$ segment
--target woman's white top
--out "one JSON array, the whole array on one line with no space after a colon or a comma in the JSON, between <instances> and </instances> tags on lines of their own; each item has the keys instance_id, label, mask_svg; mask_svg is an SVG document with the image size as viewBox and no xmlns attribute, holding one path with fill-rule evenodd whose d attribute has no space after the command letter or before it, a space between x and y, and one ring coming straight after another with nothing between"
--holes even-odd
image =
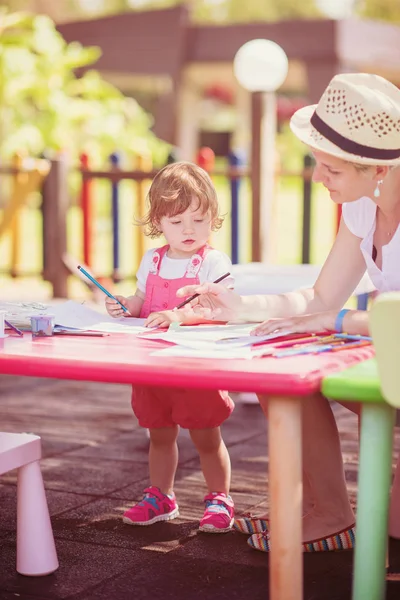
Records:
<instances>
[{"instance_id":1,"label":"woman's white top","mask_svg":"<svg viewBox=\"0 0 400 600\"><path fill-rule=\"evenodd\" d=\"M396 291L400 291L400 227L398 227L394 235L387 245L382 246L382 270L379 269L372 258L373 243L373 239L376 226L376 217L377 205L368 197L363 197L356 201L346 203L342 205L342 216L347 227L356 236L361 238L360 247L365 260L368 274L372 282L379 292Z\"/></svg>"}]
</instances>

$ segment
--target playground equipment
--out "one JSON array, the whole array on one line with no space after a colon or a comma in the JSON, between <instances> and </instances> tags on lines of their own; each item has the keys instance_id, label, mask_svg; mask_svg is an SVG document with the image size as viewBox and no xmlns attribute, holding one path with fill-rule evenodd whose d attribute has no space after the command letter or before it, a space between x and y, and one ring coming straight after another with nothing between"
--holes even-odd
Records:
<instances>
[{"instance_id":1,"label":"playground equipment","mask_svg":"<svg viewBox=\"0 0 400 600\"><path fill-rule=\"evenodd\" d=\"M12 176L13 180L11 196L4 210L3 217L0 223L0 239L7 235L11 237L11 262L10 273L13 277L17 277L20 256L21 242L20 215L22 207L26 205L29 195L33 192L39 190L45 177L49 174L50 164L46 159L25 159L20 155L15 155L12 161L11 167L4 167L0 168L0 174L7 174Z\"/></svg>"},{"instance_id":2,"label":"playground equipment","mask_svg":"<svg viewBox=\"0 0 400 600\"><path fill-rule=\"evenodd\" d=\"M135 171L123 170L119 153L113 153L109 159L110 168L106 170L91 170L90 156L84 155L80 157L78 171L81 176L81 187L78 194L82 225L78 229L78 243L73 252L67 246L67 219L71 206L68 188L68 175L72 171L65 155L61 153L51 161L41 159L21 164L16 157L12 166L0 168L0 173L6 173L14 177L11 198L4 211L3 219L0 223L0 236L12 235L12 261L6 272L16 275L23 274L18 267L21 234L18 225L18 211L32 190L37 190L42 184L43 249L43 278L51 283L54 297L68 297L67 279L69 275L79 276L77 267L79 263L107 286L124 278L134 278L141 259L146 249L145 237L139 227L134 228L134 218L142 217L146 209L146 194L151 181L156 173L149 156L135 157ZM230 234L227 241L233 264L241 263L239 249L243 249L243 238L252 239L247 230L252 224L244 201L249 203L248 182L251 172L240 152L232 152L225 161L220 159L216 162L212 149L201 148L196 159L210 174L220 189L226 180L229 191L223 211L230 214ZM305 157L304 168L301 172L280 171L276 177L301 177L303 182L303 204L301 257L303 263L310 263L312 171L310 157ZM109 206L106 218L107 226L101 229L101 236L105 230L107 248L109 239L112 252L112 264L110 269L107 250L106 260L98 261L98 247L105 245L96 238L98 213L95 209L101 195L102 207L107 199L107 189L104 185L94 188L95 180L105 180L109 182ZM132 241L132 252L127 263L126 243L124 243L125 253L122 252L121 237L124 231ZM130 198L133 204L128 205L131 211L128 223L125 214ZM228 219L223 236L229 226ZM169 162L176 158L171 154ZM122 181L129 183L123 188ZM249 218L242 220L245 213ZM74 242L77 236L74 228ZM123 207L124 218L120 215Z\"/></svg>"},{"instance_id":3,"label":"playground equipment","mask_svg":"<svg viewBox=\"0 0 400 600\"><path fill-rule=\"evenodd\" d=\"M143 217L146 211L146 179L142 179L137 181L137 209L139 218ZM153 166L152 157L149 155L139 155L137 158L137 169L142 172L149 173L153 170ZM139 262L144 253L144 237L139 230L136 233L136 249L135 255Z\"/></svg>"},{"instance_id":4,"label":"playground equipment","mask_svg":"<svg viewBox=\"0 0 400 600\"><path fill-rule=\"evenodd\" d=\"M83 259L85 263L89 265L91 264L92 240L92 225L93 221L91 195L92 181L89 179L83 179L81 186L81 195L80 199L82 212L83 240ZM89 156L84 152L80 157L80 161L81 169L89 170L90 166L89 163Z\"/></svg>"},{"instance_id":5,"label":"playground equipment","mask_svg":"<svg viewBox=\"0 0 400 600\"><path fill-rule=\"evenodd\" d=\"M120 260L119 230L119 197L118 182L111 182L111 196L112 212L113 244L113 280L117 282L120 278L119 270ZM120 155L116 152L110 155L110 160L111 170L116 171L120 169Z\"/></svg>"}]
</instances>

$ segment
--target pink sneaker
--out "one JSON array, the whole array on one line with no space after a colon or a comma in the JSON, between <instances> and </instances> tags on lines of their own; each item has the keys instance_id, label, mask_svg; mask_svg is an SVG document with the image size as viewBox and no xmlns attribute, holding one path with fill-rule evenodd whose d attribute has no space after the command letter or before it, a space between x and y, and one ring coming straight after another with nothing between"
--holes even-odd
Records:
<instances>
[{"instance_id":1,"label":"pink sneaker","mask_svg":"<svg viewBox=\"0 0 400 600\"><path fill-rule=\"evenodd\" d=\"M231 497L223 493L212 492L204 497L206 508L202 519L200 522L199 530L204 532L213 533L224 533L231 530L234 520L234 505Z\"/></svg>"},{"instance_id":2,"label":"pink sneaker","mask_svg":"<svg viewBox=\"0 0 400 600\"><path fill-rule=\"evenodd\" d=\"M144 490L144 496L141 502L137 503L130 509L124 513L123 518L124 522L131 525L147 526L157 522L171 520L179 516L179 508L174 495L170 496L164 494L158 487L150 486Z\"/></svg>"}]
</instances>

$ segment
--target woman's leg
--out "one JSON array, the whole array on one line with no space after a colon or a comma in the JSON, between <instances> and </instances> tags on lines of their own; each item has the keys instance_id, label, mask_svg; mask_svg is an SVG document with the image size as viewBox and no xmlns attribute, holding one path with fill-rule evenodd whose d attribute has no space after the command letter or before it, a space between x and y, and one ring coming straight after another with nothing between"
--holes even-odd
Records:
<instances>
[{"instance_id":1,"label":"woman's leg","mask_svg":"<svg viewBox=\"0 0 400 600\"><path fill-rule=\"evenodd\" d=\"M355 517L350 504L346 487L339 436L335 420L328 400L320 394L316 394L298 401L302 403L303 474L303 541L309 541L319 539L340 531L354 524ZM260 397L260 403L266 416L268 415L268 397Z\"/></svg>"},{"instance_id":2,"label":"woman's leg","mask_svg":"<svg viewBox=\"0 0 400 600\"><path fill-rule=\"evenodd\" d=\"M206 429L194 429L190 430L190 435L192 440L196 447L199 454L202 470L209 492L221 492L229 496L231 472L230 458L226 446L221 436L220 427Z\"/></svg>"},{"instance_id":3,"label":"woman's leg","mask_svg":"<svg viewBox=\"0 0 400 600\"><path fill-rule=\"evenodd\" d=\"M168 427L156 429L150 429L149 466L151 485L157 487L165 494L172 494L174 482L178 461L178 457L177 438L179 429L176 425L173 427Z\"/></svg>"}]
</instances>

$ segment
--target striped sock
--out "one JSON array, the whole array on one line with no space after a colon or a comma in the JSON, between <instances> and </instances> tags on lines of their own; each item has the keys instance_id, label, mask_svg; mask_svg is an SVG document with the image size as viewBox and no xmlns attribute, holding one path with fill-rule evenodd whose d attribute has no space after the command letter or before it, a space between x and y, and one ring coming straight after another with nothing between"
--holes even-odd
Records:
<instances>
[{"instance_id":1,"label":"striped sock","mask_svg":"<svg viewBox=\"0 0 400 600\"><path fill-rule=\"evenodd\" d=\"M316 552L337 551L353 549L355 546L355 527L352 527L343 531L333 535L322 539L304 543L302 544L303 552L308 553ZM264 531L263 533L258 533L251 535L247 542L250 547L263 552L270 552L270 536L268 531Z\"/></svg>"}]
</instances>

